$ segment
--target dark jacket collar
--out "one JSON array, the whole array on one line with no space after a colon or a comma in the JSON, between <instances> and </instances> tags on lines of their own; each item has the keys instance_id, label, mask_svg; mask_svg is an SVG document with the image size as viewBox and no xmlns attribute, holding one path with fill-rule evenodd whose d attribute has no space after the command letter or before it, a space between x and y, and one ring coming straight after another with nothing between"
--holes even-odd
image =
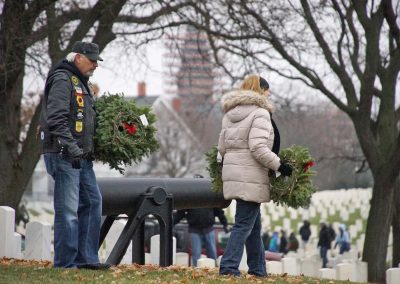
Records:
<instances>
[{"instance_id":1,"label":"dark jacket collar","mask_svg":"<svg viewBox=\"0 0 400 284\"><path fill-rule=\"evenodd\" d=\"M89 78L83 75L75 65L74 63L70 62L65 59L63 59L63 60L56 64L54 68L50 71L46 81L46 85L47 85L47 81L49 81L54 74L59 70L66 70L72 73L78 77L85 87L88 93L90 94L90 90L88 86L88 82Z\"/></svg>"}]
</instances>

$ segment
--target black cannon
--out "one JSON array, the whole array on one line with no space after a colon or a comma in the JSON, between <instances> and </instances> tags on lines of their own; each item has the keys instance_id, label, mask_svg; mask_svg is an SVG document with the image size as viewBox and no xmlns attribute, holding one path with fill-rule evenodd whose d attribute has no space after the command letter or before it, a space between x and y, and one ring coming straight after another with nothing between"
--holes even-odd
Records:
<instances>
[{"instance_id":1,"label":"black cannon","mask_svg":"<svg viewBox=\"0 0 400 284\"><path fill-rule=\"evenodd\" d=\"M173 242L172 237L172 209L179 209L204 208L226 208L231 202L224 200L222 193L212 192L210 180L197 178L190 179L174 178L100 178L97 179L103 199L103 211L102 215L106 217L102 224L100 236L100 245L101 245L113 223L117 218L119 214L124 214L128 215L128 220L123 230L109 256L106 262L113 265L119 264L129 245L130 240L133 240L132 262L140 264L144 264L144 220L146 216L151 214L158 220L160 227L160 265L165 266L172 265L172 246Z\"/></svg>"}]
</instances>

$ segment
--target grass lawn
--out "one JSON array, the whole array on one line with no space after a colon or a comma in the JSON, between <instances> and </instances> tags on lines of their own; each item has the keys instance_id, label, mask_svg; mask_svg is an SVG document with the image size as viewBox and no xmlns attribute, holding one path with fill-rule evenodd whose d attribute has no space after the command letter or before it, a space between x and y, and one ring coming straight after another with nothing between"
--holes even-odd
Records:
<instances>
[{"instance_id":1,"label":"grass lawn","mask_svg":"<svg viewBox=\"0 0 400 284\"><path fill-rule=\"evenodd\" d=\"M216 269L196 269L184 267L173 266L165 268L161 268L153 265L124 265L118 266L106 271L99 271L71 269L54 269L51 262L26 261L4 258L0 260L0 283L39 283L43 284L52 283L109 283L113 284L122 283L297 283L301 284L306 283L324 283L328 284L351 283L347 281L343 281L323 280L301 276L273 275L266 278L258 278L245 274L241 277L220 277Z\"/></svg>"}]
</instances>

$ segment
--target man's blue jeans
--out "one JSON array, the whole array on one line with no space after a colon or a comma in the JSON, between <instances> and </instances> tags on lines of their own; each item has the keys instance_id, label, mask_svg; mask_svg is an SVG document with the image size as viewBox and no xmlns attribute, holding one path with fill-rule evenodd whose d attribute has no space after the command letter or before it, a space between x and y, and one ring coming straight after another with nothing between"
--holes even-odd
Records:
<instances>
[{"instance_id":1,"label":"man's blue jeans","mask_svg":"<svg viewBox=\"0 0 400 284\"><path fill-rule=\"evenodd\" d=\"M101 224L102 202L101 196L93 169L93 164L90 160L81 159L81 169L73 169L71 163L63 159L59 153L46 153L44 156L47 171L53 178L55 182L54 191L54 208L55 212L54 231L54 267L76 267L77 265L99 263L98 252L100 228Z\"/></svg>"},{"instance_id":2,"label":"man's blue jeans","mask_svg":"<svg viewBox=\"0 0 400 284\"><path fill-rule=\"evenodd\" d=\"M320 254L323 264L322 268L326 268L327 266L328 261L327 256L328 248L326 247L322 247L321 245L320 250Z\"/></svg>"},{"instance_id":3,"label":"man's blue jeans","mask_svg":"<svg viewBox=\"0 0 400 284\"><path fill-rule=\"evenodd\" d=\"M202 243L204 243L205 249L206 247L207 257L216 260L217 257L216 252L216 248L214 230L212 230L208 233L202 234L195 233L191 233L191 242L192 262L192 266L197 266L197 262L201 255Z\"/></svg>"},{"instance_id":4,"label":"man's blue jeans","mask_svg":"<svg viewBox=\"0 0 400 284\"><path fill-rule=\"evenodd\" d=\"M235 223L231 231L231 234L221 261L219 273L223 275L232 275L239 276L240 272L238 268L243 254L244 246L246 246L247 256L247 263L249 268L248 273L253 275L262 276L266 276L265 249L261 237L261 225L260 204L241 200L237 200L235 219Z\"/></svg>"}]
</instances>

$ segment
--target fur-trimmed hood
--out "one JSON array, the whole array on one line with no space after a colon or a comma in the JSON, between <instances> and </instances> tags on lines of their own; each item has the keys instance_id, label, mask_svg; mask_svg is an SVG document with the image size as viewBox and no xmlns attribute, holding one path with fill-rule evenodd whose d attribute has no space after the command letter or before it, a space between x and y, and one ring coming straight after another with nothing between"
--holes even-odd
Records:
<instances>
[{"instance_id":1,"label":"fur-trimmed hood","mask_svg":"<svg viewBox=\"0 0 400 284\"><path fill-rule=\"evenodd\" d=\"M265 109L272 113L274 109L273 105L268 101L268 97L260 94L256 92L248 90L234 90L223 95L221 102L223 109L224 113L226 113L230 110L240 105L246 105L260 107Z\"/></svg>"}]
</instances>

